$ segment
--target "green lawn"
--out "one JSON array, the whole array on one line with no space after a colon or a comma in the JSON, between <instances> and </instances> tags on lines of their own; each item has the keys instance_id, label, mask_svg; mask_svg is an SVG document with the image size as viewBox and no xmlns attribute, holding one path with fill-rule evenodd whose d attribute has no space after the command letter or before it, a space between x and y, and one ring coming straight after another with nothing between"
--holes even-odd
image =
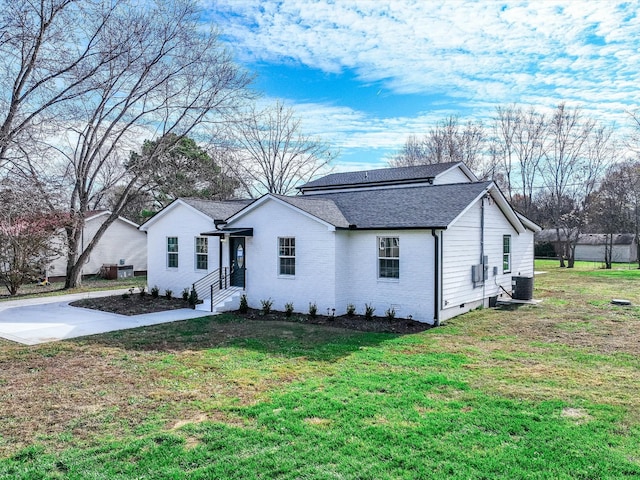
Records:
<instances>
[{"instance_id":1,"label":"green lawn","mask_svg":"<svg viewBox=\"0 0 640 480\"><path fill-rule=\"evenodd\" d=\"M4 285L0 285L0 302L10 300L15 300L38 297L43 295L48 296L55 296L99 290L114 290L128 288L132 287L137 288L146 285L147 280L146 276L139 276L112 280L108 280L97 277L85 278L79 287L72 289L64 290L64 281L54 281L46 286L41 286L36 283L29 283L21 286L16 296L10 296L8 290Z\"/></svg>"},{"instance_id":2,"label":"green lawn","mask_svg":"<svg viewBox=\"0 0 640 480\"><path fill-rule=\"evenodd\" d=\"M229 315L102 335L35 347L22 347L0 340L0 478L121 479L233 479L272 478L293 479L498 478L601 479L640 478L640 308L611 306L609 299L623 297L640 306L640 270L615 270L608 273L582 265L571 271L545 261L537 264L536 293L542 304L511 310L480 309L450 321L444 326L415 335L367 334L298 323L243 321Z\"/></svg>"}]
</instances>

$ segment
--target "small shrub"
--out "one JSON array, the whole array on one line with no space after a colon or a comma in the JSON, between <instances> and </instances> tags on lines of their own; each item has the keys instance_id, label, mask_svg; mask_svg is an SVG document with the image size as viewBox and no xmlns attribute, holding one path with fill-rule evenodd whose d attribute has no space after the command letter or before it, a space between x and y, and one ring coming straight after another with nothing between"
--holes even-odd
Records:
<instances>
[{"instance_id":1,"label":"small shrub","mask_svg":"<svg viewBox=\"0 0 640 480\"><path fill-rule=\"evenodd\" d=\"M265 300L261 300L262 309L262 313L265 315L269 314L271 312L271 308L273 304L273 302L270 298Z\"/></svg>"},{"instance_id":2,"label":"small shrub","mask_svg":"<svg viewBox=\"0 0 640 480\"><path fill-rule=\"evenodd\" d=\"M396 314L395 308L393 307L391 307L385 311L386 318L390 320L392 320L395 318Z\"/></svg>"},{"instance_id":3,"label":"small shrub","mask_svg":"<svg viewBox=\"0 0 640 480\"><path fill-rule=\"evenodd\" d=\"M195 289L196 288L192 288L188 296L188 301L190 306L195 309L195 307L198 303L198 295Z\"/></svg>"},{"instance_id":4,"label":"small shrub","mask_svg":"<svg viewBox=\"0 0 640 480\"><path fill-rule=\"evenodd\" d=\"M170 300L174 297L172 297L173 293L172 290L168 289L166 290L165 291L165 297L166 299Z\"/></svg>"},{"instance_id":5,"label":"small shrub","mask_svg":"<svg viewBox=\"0 0 640 480\"><path fill-rule=\"evenodd\" d=\"M140 286L139 289L139 293L140 297L145 297L147 292L146 291L146 287L144 286Z\"/></svg>"},{"instance_id":6,"label":"small shrub","mask_svg":"<svg viewBox=\"0 0 640 480\"><path fill-rule=\"evenodd\" d=\"M293 313L294 309L294 304L291 302L285 304L285 313L286 317L291 317Z\"/></svg>"},{"instance_id":7,"label":"small shrub","mask_svg":"<svg viewBox=\"0 0 640 480\"><path fill-rule=\"evenodd\" d=\"M184 301L188 301L189 299L190 292L188 288L184 288L184 289L182 292L182 298Z\"/></svg>"},{"instance_id":8,"label":"small shrub","mask_svg":"<svg viewBox=\"0 0 640 480\"><path fill-rule=\"evenodd\" d=\"M318 308L316 303L309 303L309 307L308 311L309 317L314 318L317 316L317 308Z\"/></svg>"},{"instance_id":9,"label":"small shrub","mask_svg":"<svg viewBox=\"0 0 640 480\"><path fill-rule=\"evenodd\" d=\"M239 312L242 313L247 313L249 308L248 305L248 300L246 294L244 294L240 297Z\"/></svg>"},{"instance_id":10,"label":"small shrub","mask_svg":"<svg viewBox=\"0 0 640 480\"><path fill-rule=\"evenodd\" d=\"M159 287L157 286L153 286L150 291L152 298L157 299L159 296Z\"/></svg>"},{"instance_id":11,"label":"small shrub","mask_svg":"<svg viewBox=\"0 0 640 480\"><path fill-rule=\"evenodd\" d=\"M355 315L356 309L355 305L351 303L349 305L348 303L346 310L346 314L350 317Z\"/></svg>"},{"instance_id":12,"label":"small shrub","mask_svg":"<svg viewBox=\"0 0 640 480\"><path fill-rule=\"evenodd\" d=\"M375 308L372 306L366 303L365 304L365 314L364 314L366 319L371 320L375 311Z\"/></svg>"}]
</instances>

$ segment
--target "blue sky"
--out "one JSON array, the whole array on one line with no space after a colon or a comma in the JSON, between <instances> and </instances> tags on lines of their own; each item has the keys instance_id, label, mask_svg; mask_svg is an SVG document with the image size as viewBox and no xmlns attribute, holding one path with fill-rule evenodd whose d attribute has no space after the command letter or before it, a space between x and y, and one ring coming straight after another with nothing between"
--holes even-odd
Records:
<instances>
[{"instance_id":1,"label":"blue sky","mask_svg":"<svg viewBox=\"0 0 640 480\"><path fill-rule=\"evenodd\" d=\"M638 1L590 0L514 2L510 1L350 0L321 1L299 0L203 0L212 21L217 25L237 62L257 75L254 87L264 95L262 102L272 103L281 98L302 119L305 132L322 138L341 152L333 167L340 170L385 166L388 157L400 149L409 134L424 134L438 121L452 115L490 123L496 107L517 103L546 111L563 102L623 131L630 125L627 112L640 107L640 26Z\"/></svg>"}]
</instances>

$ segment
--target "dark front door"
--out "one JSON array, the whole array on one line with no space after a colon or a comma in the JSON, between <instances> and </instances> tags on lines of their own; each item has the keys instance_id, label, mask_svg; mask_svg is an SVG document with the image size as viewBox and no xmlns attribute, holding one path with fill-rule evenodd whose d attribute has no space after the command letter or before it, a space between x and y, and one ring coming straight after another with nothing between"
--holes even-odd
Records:
<instances>
[{"instance_id":1,"label":"dark front door","mask_svg":"<svg viewBox=\"0 0 640 480\"><path fill-rule=\"evenodd\" d=\"M245 258L245 237L230 237L230 245L231 253L230 251L231 265L231 286L241 287L245 288L245 273L246 269Z\"/></svg>"}]
</instances>

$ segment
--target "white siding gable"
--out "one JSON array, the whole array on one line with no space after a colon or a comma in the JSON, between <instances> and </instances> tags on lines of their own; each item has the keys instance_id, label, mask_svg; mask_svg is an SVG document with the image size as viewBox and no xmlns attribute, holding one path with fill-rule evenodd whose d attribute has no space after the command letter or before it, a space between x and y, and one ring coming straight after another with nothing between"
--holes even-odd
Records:
<instances>
[{"instance_id":1,"label":"white siding gable","mask_svg":"<svg viewBox=\"0 0 640 480\"><path fill-rule=\"evenodd\" d=\"M99 273L103 264L117 264L123 259L126 265L133 265L134 271L147 271L147 241L146 234L138 230L135 224L119 217L106 230L94 248L82 268L81 275L95 275ZM80 243L80 249L84 250L85 246L92 240L99 228L108 217L110 213L107 212L90 217L86 220ZM66 276L66 257L62 256L53 260L48 268L47 275L52 276ZM54 248L59 249L57 241Z\"/></svg>"},{"instance_id":2,"label":"white siding gable","mask_svg":"<svg viewBox=\"0 0 640 480\"><path fill-rule=\"evenodd\" d=\"M468 183L473 181L477 181L477 178L471 178L465 173L460 165L458 165L436 176L433 183L435 185L455 184L460 183Z\"/></svg>"},{"instance_id":3,"label":"white siding gable","mask_svg":"<svg viewBox=\"0 0 640 480\"><path fill-rule=\"evenodd\" d=\"M117 264L123 259L125 265L133 265L134 271L142 271L147 270L146 234L139 231L135 225L121 219L116 219L107 229L91 253L83 269L83 274L98 274L103 264ZM105 215L88 219L85 225L83 239L84 245L88 244L109 215Z\"/></svg>"},{"instance_id":4,"label":"white siding gable","mask_svg":"<svg viewBox=\"0 0 640 480\"><path fill-rule=\"evenodd\" d=\"M507 219L503 212L493 200L478 199L452 226L443 232L442 319L446 319L482 305L484 299L493 296L500 296L503 292L502 288L511 292L511 276L533 276L533 232L526 230L519 233ZM482 235L481 222L483 201L484 203L484 254L488 259L488 277L484 284L474 286L472 279L472 266L481 264L481 241ZM503 272L503 235L511 235L511 272Z\"/></svg>"}]
</instances>

